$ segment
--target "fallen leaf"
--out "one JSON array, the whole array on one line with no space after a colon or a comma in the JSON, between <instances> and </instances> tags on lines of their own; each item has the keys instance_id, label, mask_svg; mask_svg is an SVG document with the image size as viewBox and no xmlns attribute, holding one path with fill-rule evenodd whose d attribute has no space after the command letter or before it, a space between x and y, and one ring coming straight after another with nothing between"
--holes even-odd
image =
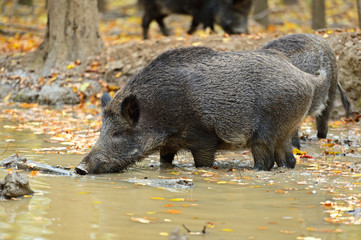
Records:
<instances>
[{"instance_id":1,"label":"fallen leaf","mask_svg":"<svg viewBox=\"0 0 361 240\"><path fill-rule=\"evenodd\" d=\"M157 200L165 200L165 198L161 197L150 197L150 199Z\"/></svg>"},{"instance_id":2,"label":"fallen leaf","mask_svg":"<svg viewBox=\"0 0 361 240\"><path fill-rule=\"evenodd\" d=\"M185 199L183 198L173 198L175 199L170 199L170 201L180 202L181 201L185 201Z\"/></svg>"},{"instance_id":3,"label":"fallen leaf","mask_svg":"<svg viewBox=\"0 0 361 240\"><path fill-rule=\"evenodd\" d=\"M229 228L222 228L221 231L226 232L234 232L234 230Z\"/></svg>"},{"instance_id":4,"label":"fallen leaf","mask_svg":"<svg viewBox=\"0 0 361 240\"><path fill-rule=\"evenodd\" d=\"M173 214L178 214L182 212L179 210L173 209L171 209L166 212Z\"/></svg>"}]
</instances>

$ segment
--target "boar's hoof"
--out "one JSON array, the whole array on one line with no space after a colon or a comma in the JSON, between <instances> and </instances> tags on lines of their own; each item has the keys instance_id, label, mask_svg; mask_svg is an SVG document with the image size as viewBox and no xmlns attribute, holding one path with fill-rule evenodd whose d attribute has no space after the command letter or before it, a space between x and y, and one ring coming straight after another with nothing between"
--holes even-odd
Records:
<instances>
[{"instance_id":1,"label":"boar's hoof","mask_svg":"<svg viewBox=\"0 0 361 240\"><path fill-rule=\"evenodd\" d=\"M75 169L75 172L80 175L87 175L88 173L88 171L84 169L80 164L79 167L78 165Z\"/></svg>"},{"instance_id":2,"label":"boar's hoof","mask_svg":"<svg viewBox=\"0 0 361 240\"><path fill-rule=\"evenodd\" d=\"M325 133L318 131L317 136L319 138L326 138L327 136L327 132Z\"/></svg>"}]
</instances>

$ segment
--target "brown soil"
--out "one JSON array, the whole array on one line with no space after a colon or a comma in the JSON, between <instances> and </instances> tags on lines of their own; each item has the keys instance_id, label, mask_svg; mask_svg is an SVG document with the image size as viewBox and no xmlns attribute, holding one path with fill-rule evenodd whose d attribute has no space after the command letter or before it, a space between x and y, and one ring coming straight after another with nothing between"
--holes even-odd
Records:
<instances>
[{"instance_id":1,"label":"brown soil","mask_svg":"<svg viewBox=\"0 0 361 240\"><path fill-rule=\"evenodd\" d=\"M87 64L82 64L79 68L80 72L75 69L62 69L54 81L53 76L48 76L39 84L39 77L30 75L32 74L16 67L16 61L8 61L0 65L8 69L12 69L1 74L2 80L0 83L0 98L4 98L9 92L13 92L11 99L18 101L37 102L52 104L61 104L65 103L70 104L79 103L81 98L79 94L74 94L74 86L79 89L84 82L89 81L90 85L84 92L83 96L88 97L95 95L99 96L102 91L110 90L109 86L123 86L127 80L140 70L153 59L164 51L174 48L192 46L206 46L220 51L239 50L253 50L274 39L281 36L280 34L276 35L264 34L251 34L253 35L230 36L209 35L206 37L198 36L176 37L167 37L142 41L131 41L124 44L110 47L99 58L90 60ZM319 33L326 38L334 49L338 59L339 71L339 80L345 89L350 100L354 111L361 111L361 32L336 32L330 34L324 33ZM343 111L340 103L338 102L335 109L335 115L342 115ZM95 61L97 68L93 68ZM109 88L104 88L105 84Z\"/></svg>"},{"instance_id":2,"label":"brown soil","mask_svg":"<svg viewBox=\"0 0 361 240\"><path fill-rule=\"evenodd\" d=\"M181 38L177 37L164 38L157 40L148 40L140 42L130 42L123 45L116 46L108 49L107 56L109 61L106 67L107 71L108 82L114 81L113 76L120 72L123 74L120 77L115 79L115 84L122 85L133 75L142 69L148 63L158 55L167 50L174 48L192 46L206 46L220 51L241 50L254 50L282 35L252 35L227 37L223 36L211 35L206 38L196 37ZM361 109L361 32L334 33L330 35L325 33L320 32L330 43L334 49L337 56L339 69L339 80L346 91L353 110L359 112ZM335 108L334 115L343 115L344 111L341 105L341 101L337 100Z\"/></svg>"}]
</instances>

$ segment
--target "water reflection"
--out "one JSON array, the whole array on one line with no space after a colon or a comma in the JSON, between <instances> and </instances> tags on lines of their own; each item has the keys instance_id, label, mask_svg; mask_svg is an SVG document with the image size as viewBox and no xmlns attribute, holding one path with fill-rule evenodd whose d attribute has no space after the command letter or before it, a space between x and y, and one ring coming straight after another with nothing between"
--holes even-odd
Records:
<instances>
[{"instance_id":1,"label":"water reflection","mask_svg":"<svg viewBox=\"0 0 361 240\"><path fill-rule=\"evenodd\" d=\"M344 156L324 156L316 138L304 143L304 150L321 159L325 163L317 165L313 159L302 159L294 170L284 169L275 169L270 172L254 172L248 168L253 164L250 152L225 152L217 155L219 169L195 169L189 154L183 153L176 158L179 168L164 170L159 169L158 156L148 158L136 167L121 174L108 174L95 176L73 177L42 175L30 176L30 185L36 193L32 198L25 198L14 201L0 201L0 239L161 239L166 239L165 233L170 233L175 226L180 227L184 224L193 231L200 231L206 223L209 227L205 237L190 236L190 239L300 239L308 237L315 239L359 239L361 232L359 226L340 224L332 224L324 220L330 216L320 203L342 194L360 196L360 177L354 174L360 174L361 151L359 137L359 127L352 129L331 129L330 138L337 138L341 141L352 140L351 146L343 145L349 153ZM25 151L24 155L36 161L55 163L65 166L74 166L82 159L82 155L33 154L33 146L44 147L49 145L42 138L25 131L19 132L9 129L4 129L0 127L0 136L17 140L9 143L0 140L0 150L9 145L2 159L20 150ZM127 182L131 178L145 178L149 179L170 178L185 178L192 179L195 187L184 191L174 192ZM350 166L355 168L353 173L346 171ZM0 171L0 179L6 175L6 171ZM140 223L137 219L146 220L150 223ZM241 169L232 171L231 166Z\"/></svg>"}]
</instances>

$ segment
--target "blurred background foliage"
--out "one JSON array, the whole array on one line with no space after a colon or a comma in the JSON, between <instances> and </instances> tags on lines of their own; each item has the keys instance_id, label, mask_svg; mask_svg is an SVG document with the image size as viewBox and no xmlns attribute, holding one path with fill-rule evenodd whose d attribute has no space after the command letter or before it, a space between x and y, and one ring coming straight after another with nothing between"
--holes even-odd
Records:
<instances>
[{"instance_id":1,"label":"blurred background foliage","mask_svg":"<svg viewBox=\"0 0 361 240\"><path fill-rule=\"evenodd\" d=\"M0 53L3 54L19 55L29 51L35 50L42 41L46 28L47 16L45 0L3 0L1 3L0 30ZM285 33L299 33L312 32L312 14L311 12L312 0L268 0L268 9L257 15L252 12L250 18L250 34ZM119 44L133 40L142 41L141 17L141 13L137 7L137 0L99 0L98 6L101 13L100 24L100 30L104 40L108 46ZM326 28L337 29L352 30L358 27L358 20L356 0L325 0L326 24ZM165 19L166 23L171 29L173 35L178 36L187 37L186 33L191 21L191 16L171 15ZM155 22L152 22L150 29L152 39L163 38ZM261 24L253 18L257 18L261 15L267 17L268 22L267 27ZM208 30L204 31L200 28L195 34L205 37L212 33ZM216 26L216 34L224 34L223 30L218 26Z\"/></svg>"}]
</instances>

